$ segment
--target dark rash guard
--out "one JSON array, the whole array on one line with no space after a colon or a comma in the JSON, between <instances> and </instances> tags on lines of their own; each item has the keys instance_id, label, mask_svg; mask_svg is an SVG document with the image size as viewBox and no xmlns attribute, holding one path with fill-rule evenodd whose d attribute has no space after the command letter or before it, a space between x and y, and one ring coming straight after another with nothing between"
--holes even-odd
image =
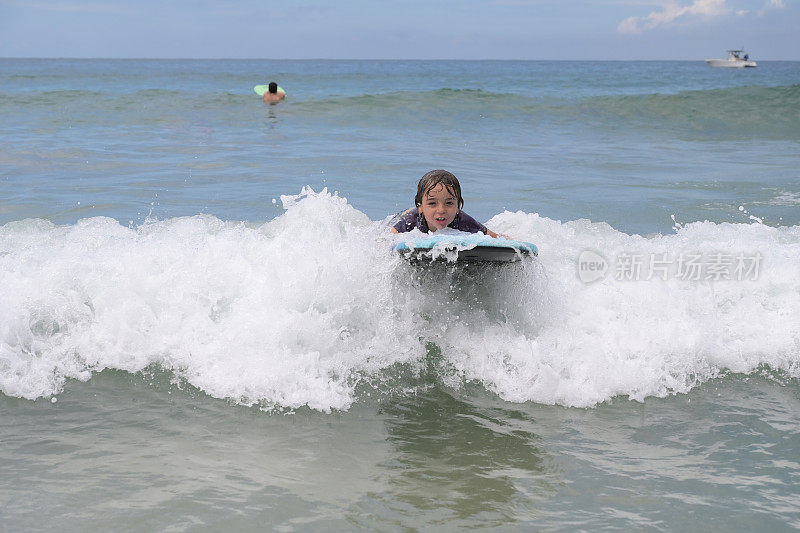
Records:
<instances>
[{"instance_id":1,"label":"dark rash guard","mask_svg":"<svg viewBox=\"0 0 800 533\"><path fill-rule=\"evenodd\" d=\"M423 232L427 233L429 229L424 217L416 207L408 210L402 214L400 219L393 227L400 233L408 232L416 228ZM461 231L472 233L481 232L488 235L488 229L483 225L461 210L447 227Z\"/></svg>"}]
</instances>

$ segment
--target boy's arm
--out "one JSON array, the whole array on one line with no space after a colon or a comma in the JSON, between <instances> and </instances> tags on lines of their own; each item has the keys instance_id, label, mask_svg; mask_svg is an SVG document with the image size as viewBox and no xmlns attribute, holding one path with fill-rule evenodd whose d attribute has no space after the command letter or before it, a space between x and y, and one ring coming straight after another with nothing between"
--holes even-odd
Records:
<instances>
[{"instance_id":1,"label":"boy's arm","mask_svg":"<svg viewBox=\"0 0 800 533\"><path fill-rule=\"evenodd\" d=\"M511 237L505 234L500 234L492 231L487 228L487 233L490 237L495 238L511 239Z\"/></svg>"}]
</instances>

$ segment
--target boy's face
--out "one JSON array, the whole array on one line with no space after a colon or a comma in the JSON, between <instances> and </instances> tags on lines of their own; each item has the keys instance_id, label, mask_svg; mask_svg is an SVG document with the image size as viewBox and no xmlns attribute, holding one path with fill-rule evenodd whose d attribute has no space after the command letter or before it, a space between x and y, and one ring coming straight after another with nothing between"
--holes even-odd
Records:
<instances>
[{"instance_id":1,"label":"boy's face","mask_svg":"<svg viewBox=\"0 0 800 533\"><path fill-rule=\"evenodd\" d=\"M447 227L454 219L458 211L458 199L442 184L438 184L425 192L422 200L422 204L418 208L424 216L428 226L431 231L435 231Z\"/></svg>"}]
</instances>

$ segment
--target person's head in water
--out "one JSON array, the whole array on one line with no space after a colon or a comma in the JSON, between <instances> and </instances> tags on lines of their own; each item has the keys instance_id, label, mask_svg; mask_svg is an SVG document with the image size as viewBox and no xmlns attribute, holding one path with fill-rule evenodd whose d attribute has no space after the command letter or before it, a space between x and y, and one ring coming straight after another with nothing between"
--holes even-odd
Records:
<instances>
[{"instance_id":1,"label":"person's head in water","mask_svg":"<svg viewBox=\"0 0 800 533\"><path fill-rule=\"evenodd\" d=\"M401 214L399 220L390 228L392 233L404 233L418 230L424 233L434 232L448 227L458 231L469 233L476 233L481 232L493 238L500 236L507 237L496 233L492 231L461 210L464 204L459 181L453 174L445 170L437 169L426 173L419 181L415 198L415 207L407 210Z\"/></svg>"},{"instance_id":2,"label":"person's head in water","mask_svg":"<svg viewBox=\"0 0 800 533\"><path fill-rule=\"evenodd\" d=\"M268 85L268 92L273 94L277 94L277 90L278 86L276 82L270 82Z\"/></svg>"},{"instance_id":3,"label":"person's head in water","mask_svg":"<svg viewBox=\"0 0 800 533\"><path fill-rule=\"evenodd\" d=\"M460 183L454 175L446 170L438 169L427 173L419 180L415 203L419 212L423 215L428 228L434 231L446 227L452 223L464 203L461 193Z\"/></svg>"},{"instance_id":4,"label":"person's head in water","mask_svg":"<svg viewBox=\"0 0 800 533\"><path fill-rule=\"evenodd\" d=\"M461 193L461 188L458 180L455 175L445 170L440 169L438 170L433 170L425 174L418 182L418 189L415 198L415 204L418 208L421 204L426 194L438 185L443 185L445 189L455 197L458 203L458 207L462 209L464 202Z\"/></svg>"}]
</instances>

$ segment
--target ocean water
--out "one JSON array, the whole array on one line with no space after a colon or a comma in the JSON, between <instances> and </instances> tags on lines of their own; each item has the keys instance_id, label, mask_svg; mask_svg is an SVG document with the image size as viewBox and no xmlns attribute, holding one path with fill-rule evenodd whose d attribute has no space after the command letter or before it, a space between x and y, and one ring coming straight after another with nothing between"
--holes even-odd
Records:
<instances>
[{"instance_id":1,"label":"ocean water","mask_svg":"<svg viewBox=\"0 0 800 533\"><path fill-rule=\"evenodd\" d=\"M760 62L757 70L712 69L700 62L332 61L0 59L0 530L280 530L547 530L780 531L800 528L800 156L800 62ZM420 175L444 167L460 177L467 212L494 230L538 245L540 257L512 265L412 267L391 251L390 220L411 204ZM273 79L287 90L287 101L266 106L251 88Z\"/></svg>"}]
</instances>

